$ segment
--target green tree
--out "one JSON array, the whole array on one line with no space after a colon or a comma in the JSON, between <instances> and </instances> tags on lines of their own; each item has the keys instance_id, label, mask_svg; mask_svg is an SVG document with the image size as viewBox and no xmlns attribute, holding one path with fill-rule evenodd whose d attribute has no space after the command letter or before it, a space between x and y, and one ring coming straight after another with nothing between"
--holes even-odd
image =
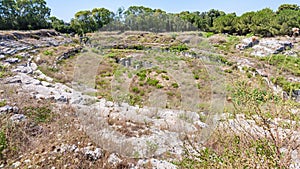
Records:
<instances>
[{"instance_id":1,"label":"green tree","mask_svg":"<svg viewBox=\"0 0 300 169\"><path fill-rule=\"evenodd\" d=\"M0 0L0 29L14 29L17 24L16 22L16 18L17 10L16 12L17 7L16 6L16 2L13 0Z\"/></svg>"},{"instance_id":2,"label":"green tree","mask_svg":"<svg viewBox=\"0 0 300 169\"><path fill-rule=\"evenodd\" d=\"M235 32L236 16L235 12L230 14L226 14L228 15L221 16L215 19L214 24L214 30L219 33L229 33L231 34Z\"/></svg>"},{"instance_id":3,"label":"green tree","mask_svg":"<svg viewBox=\"0 0 300 169\"><path fill-rule=\"evenodd\" d=\"M255 14L255 12L247 12L241 15L241 16L237 18L236 23L236 29L237 33L241 35L245 35L251 32L251 28L253 25L253 18Z\"/></svg>"},{"instance_id":4,"label":"green tree","mask_svg":"<svg viewBox=\"0 0 300 169\"><path fill-rule=\"evenodd\" d=\"M141 6L131 6L124 12L125 16L132 15L130 14L135 15L137 15L135 16L142 14L148 13L149 12L153 12L153 9L147 7Z\"/></svg>"},{"instance_id":5,"label":"green tree","mask_svg":"<svg viewBox=\"0 0 300 169\"><path fill-rule=\"evenodd\" d=\"M282 35L286 35L290 33L293 27L299 27L300 25L300 13L299 9L298 11L294 10L287 9L280 11L281 12L276 15L276 27L274 27L278 30L278 34Z\"/></svg>"},{"instance_id":6,"label":"green tree","mask_svg":"<svg viewBox=\"0 0 300 169\"><path fill-rule=\"evenodd\" d=\"M94 19L96 24L96 28L99 29L103 27L105 25L112 21L114 15L115 14L107 9L103 8L94 8L92 11L92 16Z\"/></svg>"},{"instance_id":7,"label":"green tree","mask_svg":"<svg viewBox=\"0 0 300 169\"><path fill-rule=\"evenodd\" d=\"M46 1L42 0L18 0L16 1L17 15L18 29L27 30L36 29L47 28L51 25L47 22L49 18L51 9L46 6Z\"/></svg>"},{"instance_id":8,"label":"green tree","mask_svg":"<svg viewBox=\"0 0 300 169\"><path fill-rule=\"evenodd\" d=\"M57 31L63 33L70 33L75 31L71 28L70 24L66 23L62 20L61 20L56 17L53 16L48 19L51 21L51 27L55 29Z\"/></svg>"},{"instance_id":9,"label":"green tree","mask_svg":"<svg viewBox=\"0 0 300 169\"><path fill-rule=\"evenodd\" d=\"M284 10L292 10L299 11L300 9L300 7L296 4L283 4L279 6L277 11L278 13Z\"/></svg>"},{"instance_id":10,"label":"green tree","mask_svg":"<svg viewBox=\"0 0 300 169\"><path fill-rule=\"evenodd\" d=\"M266 8L256 12L252 18L252 23L253 23L251 27L251 32L255 33L253 34L258 34L264 36L273 36L277 33L275 28L273 27L275 23L275 14L270 8Z\"/></svg>"},{"instance_id":11,"label":"green tree","mask_svg":"<svg viewBox=\"0 0 300 169\"><path fill-rule=\"evenodd\" d=\"M213 23L215 19L221 16L224 16L225 14L225 12L213 9L212 9L207 12L208 20L208 26L212 28L213 27Z\"/></svg>"},{"instance_id":12,"label":"green tree","mask_svg":"<svg viewBox=\"0 0 300 169\"><path fill-rule=\"evenodd\" d=\"M73 29L80 35L82 35L89 32L93 32L93 31L97 30L97 26L96 22L93 17L92 12L88 10L83 10L85 11L80 11L75 14L75 18L71 20L71 25L72 29Z\"/></svg>"}]
</instances>

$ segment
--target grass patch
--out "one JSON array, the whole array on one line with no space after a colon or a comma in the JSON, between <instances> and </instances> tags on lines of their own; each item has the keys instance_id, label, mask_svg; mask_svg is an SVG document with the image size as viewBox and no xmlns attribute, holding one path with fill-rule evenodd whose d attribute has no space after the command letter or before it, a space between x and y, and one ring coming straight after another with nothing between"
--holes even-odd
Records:
<instances>
[{"instance_id":1,"label":"grass patch","mask_svg":"<svg viewBox=\"0 0 300 169\"><path fill-rule=\"evenodd\" d=\"M157 84L156 87L158 89L160 89L164 87L163 85L159 84Z\"/></svg>"},{"instance_id":2,"label":"grass patch","mask_svg":"<svg viewBox=\"0 0 300 169\"><path fill-rule=\"evenodd\" d=\"M50 121L52 120L53 116L53 114L50 108L46 106L41 106L43 107L25 107L24 109L26 113L31 118L37 123L51 122Z\"/></svg>"},{"instance_id":3,"label":"grass patch","mask_svg":"<svg viewBox=\"0 0 300 169\"><path fill-rule=\"evenodd\" d=\"M147 74L146 70L143 70L137 73L138 78L139 76L139 81L144 81L146 79L147 75L146 72Z\"/></svg>"},{"instance_id":4,"label":"grass patch","mask_svg":"<svg viewBox=\"0 0 300 169\"><path fill-rule=\"evenodd\" d=\"M265 61L271 65L272 65L276 66L279 71L283 70L292 73L293 75L300 76L300 58L298 57L294 57L282 55L278 54L279 55L273 55L266 57L260 57L259 59L263 61Z\"/></svg>"},{"instance_id":5,"label":"grass patch","mask_svg":"<svg viewBox=\"0 0 300 169\"><path fill-rule=\"evenodd\" d=\"M7 76L8 72L7 74L7 67L5 67L5 66L0 64L0 78L2 78L6 76Z\"/></svg>"},{"instance_id":6,"label":"grass patch","mask_svg":"<svg viewBox=\"0 0 300 169\"><path fill-rule=\"evenodd\" d=\"M151 86L156 86L159 82L159 80L150 78L147 79L147 84Z\"/></svg>"},{"instance_id":7,"label":"grass patch","mask_svg":"<svg viewBox=\"0 0 300 169\"><path fill-rule=\"evenodd\" d=\"M203 37L208 38L214 35L214 33L212 32L202 32Z\"/></svg>"},{"instance_id":8,"label":"grass patch","mask_svg":"<svg viewBox=\"0 0 300 169\"><path fill-rule=\"evenodd\" d=\"M49 56L53 56L53 51L45 50L43 53L44 55Z\"/></svg>"},{"instance_id":9,"label":"grass patch","mask_svg":"<svg viewBox=\"0 0 300 169\"><path fill-rule=\"evenodd\" d=\"M179 88L179 87L178 83L172 83L172 87L175 88Z\"/></svg>"},{"instance_id":10,"label":"grass patch","mask_svg":"<svg viewBox=\"0 0 300 169\"><path fill-rule=\"evenodd\" d=\"M300 83L298 82L291 82L287 80L287 79L282 76L277 76L279 77L273 78L271 79L273 83L282 87L282 88L285 92L290 93L295 90L298 89L300 89Z\"/></svg>"},{"instance_id":11,"label":"grass patch","mask_svg":"<svg viewBox=\"0 0 300 169\"><path fill-rule=\"evenodd\" d=\"M2 153L7 147L7 142L5 134L3 131L0 131L0 159L2 159L3 154Z\"/></svg>"},{"instance_id":12,"label":"grass patch","mask_svg":"<svg viewBox=\"0 0 300 169\"><path fill-rule=\"evenodd\" d=\"M138 87L133 87L132 90L134 93L139 93L140 91Z\"/></svg>"},{"instance_id":13,"label":"grass patch","mask_svg":"<svg viewBox=\"0 0 300 169\"><path fill-rule=\"evenodd\" d=\"M172 46L170 47L170 51L174 52L178 52L187 51L189 49L187 45L183 44L179 44L181 45Z\"/></svg>"}]
</instances>

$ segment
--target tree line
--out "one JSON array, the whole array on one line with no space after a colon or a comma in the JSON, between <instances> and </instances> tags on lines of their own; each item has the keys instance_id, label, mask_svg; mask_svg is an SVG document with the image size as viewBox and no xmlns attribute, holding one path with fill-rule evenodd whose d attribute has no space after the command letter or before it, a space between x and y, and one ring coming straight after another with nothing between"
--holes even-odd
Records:
<instances>
[{"instance_id":1,"label":"tree line","mask_svg":"<svg viewBox=\"0 0 300 169\"><path fill-rule=\"evenodd\" d=\"M223 11L212 9L206 12L195 12L185 11L178 13L168 13L160 9L153 9L142 6L132 6L127 9L119 8L115 13L105 8L95 8L91 10L77 11L69 24L54 16L50 16L51 9L46 6L46 1L42 0L0 0L0 29L5 30L9 29L28 30L46 28L53 28L58 31L64 33L76 33L80 35L91 32L102 30L110 31L117 30L125 31L130 30L160 32L183 31L193 31L197 30L218 33L224 33L240 35L246 35L250 33L257 35L266 36L285 35L290 33L293 27L300 27L300 7L295 4L281 4L276 11L267 8L257 11L247 12L238 17L235 13L227 13Z\"/></svg>"}]
</instances>

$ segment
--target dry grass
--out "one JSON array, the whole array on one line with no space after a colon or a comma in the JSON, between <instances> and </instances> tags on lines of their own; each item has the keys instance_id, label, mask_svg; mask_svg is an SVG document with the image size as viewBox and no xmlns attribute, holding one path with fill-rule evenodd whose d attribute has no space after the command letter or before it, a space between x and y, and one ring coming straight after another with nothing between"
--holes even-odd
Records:
<instances>
[{"instance_id":1,"label":"dry grass","mask_svg":"<svg viewBox=\"0 0 300 169\"><path fill-rule=\"evenodd\" d=\"M47 168L55 167L60 168L128 168L128 162L135 163L129 159L123 159L123 162L115 166L107 163L107 158L111 154L105 151L103 157L98 160L91 160L81 152L76 153L71 151L58 151L62 145L75 145L79 148L87 147L91 145L95 145L82 129L79 122L75 111L68 105L57 105L48 101L44 100L37 101L33 99L27 94L17 93L16 87L1 85L1 90L5 91L0 98L7 98L7 104L17 103L17 105L20 108L19 113L23 113L27 116L27 120L23 122L15 123L10 122L9 118L12 114L0 115L0 125L5 134L7 146L3 153L3 157L1 157L0 164L3 164L8 167L17 161L21 162L20 168L36 167ZM29 107L35 109L46 107L51 110L50 115L46 121L42 122L37 122L33 116L31 116L30 111L25 110Z\"/></svg>"}]
</instances>

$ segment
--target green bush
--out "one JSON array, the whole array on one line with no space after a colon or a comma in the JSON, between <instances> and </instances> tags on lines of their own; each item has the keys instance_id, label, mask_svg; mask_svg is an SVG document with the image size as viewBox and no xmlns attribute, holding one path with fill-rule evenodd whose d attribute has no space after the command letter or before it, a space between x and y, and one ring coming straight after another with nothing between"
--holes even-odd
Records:
<instances>
[{"instance_id":1,"label":"green bush","mask_svg":"<svg viewBox=\"0 0 300 169\"><path fill-rule=\"evenodd\" d=\"M7 142L5 134L3 131L0 131L0 160L2 158L3 154L2 153L7 147Z\"/></svg>"},{"instance_id":2,"label":"green bush","mask_svg":"<svg viewBox=\"0 0 300 169\"><path fill-rule=\"evenodd\" d=\"M159 80L155 79L148 78L147 80L147 84L149 84L151 86L156 86L159 82Z\"/></svg>"},{"instance_id":3,"label":"green bush","mask_svg":"<svg viewBox=\"0 0 300 169\"><path fill-rule=\"evenodd\" d=\"M139 91L138 87L133 87L132 90L134 93L139 93L140 89Z\"/></svg>"},{"instance_id":4,"label":"green bush","mask_svg":"<svg viewBox=\"0 0 300 169\"><path fill-rule=\"evenodd\" d=\"M164 79L169 80L170 78L168 76L164 75L162 75L162 79L163 77Z\"/></svg>"},{"instance_id":5,"label":"green bush","mask_svg":"<svg viewBox=\"0 0 300 169\"><path fill-rule=\"evenodd\" d=\"M212 32L203 32L203 36L207 38L208 38L214 35L214 33Z\"/></svg>"},{"instance_id":6,"label":"green bush","mask_svg":"<svg viewBox=\"0 0 300 169\"><path fill-rule=\"evenodd\" d=\"M137 73L137 77L138 76L140 81L144 81L146 78L147 77L146 72L145 70L142 71Z\"/></svg>"},{"instance_id":7,"label":"green bush","mask_svg":"<svg viewBox=\"0 0 300 169\"><path fill-rule=\"evenodd\" d=\"M43 53L44 55L49 56L53 56L53 51L45 50Z\"/></svg>"},{"instance_id":8,"label":"green bush","mask_svg":"<svg viewBox=\"0 0 300 169\"><path fill-rule=\"evenodd\" d=\"M6 76L7 74L7 67L5 67L5 66L0 64L0 78L2 78Z\"/></svg>"},{"instance_id":9,"label":"green bush","mask_svg":"<svg viewBox=\"0 0 300 169\"><path fill-rule=\"evenodd\" d=\"M176 83L172 83L172 87L175 88L179 88L179 85Z\"/></svg>"},{"instance_id":10,"label":"green bush","mask_svg":"<svg viewBox=\"0 0 300 169\"><path fill-rule=\"evenodd\" d=\"M130 93L129 98L129 104L135 106L133 105L137 105L140 104L142 100L140 96L136 95L131 95Z\"/></svg>"},{"instance_id":11,"label":"green bush","mask_svg":"<svg viewBox=\"0 0 300 169\"><path fill-rule=\"evenodd\" d=\"M160 89L164 87L163 85L159 84L157 84L156 87L158 89Z\"/></svg>"},{"instance_id":12,"label":"green bush","mask_svg":"<svg viewBox=\"0 0 300 169\"><path fill-rule=\"evenodd\" d=\"M2 107L6 105L6 100L2 100L4 101L0 101L0 107Z\"/></svg>"}]
</instances>

